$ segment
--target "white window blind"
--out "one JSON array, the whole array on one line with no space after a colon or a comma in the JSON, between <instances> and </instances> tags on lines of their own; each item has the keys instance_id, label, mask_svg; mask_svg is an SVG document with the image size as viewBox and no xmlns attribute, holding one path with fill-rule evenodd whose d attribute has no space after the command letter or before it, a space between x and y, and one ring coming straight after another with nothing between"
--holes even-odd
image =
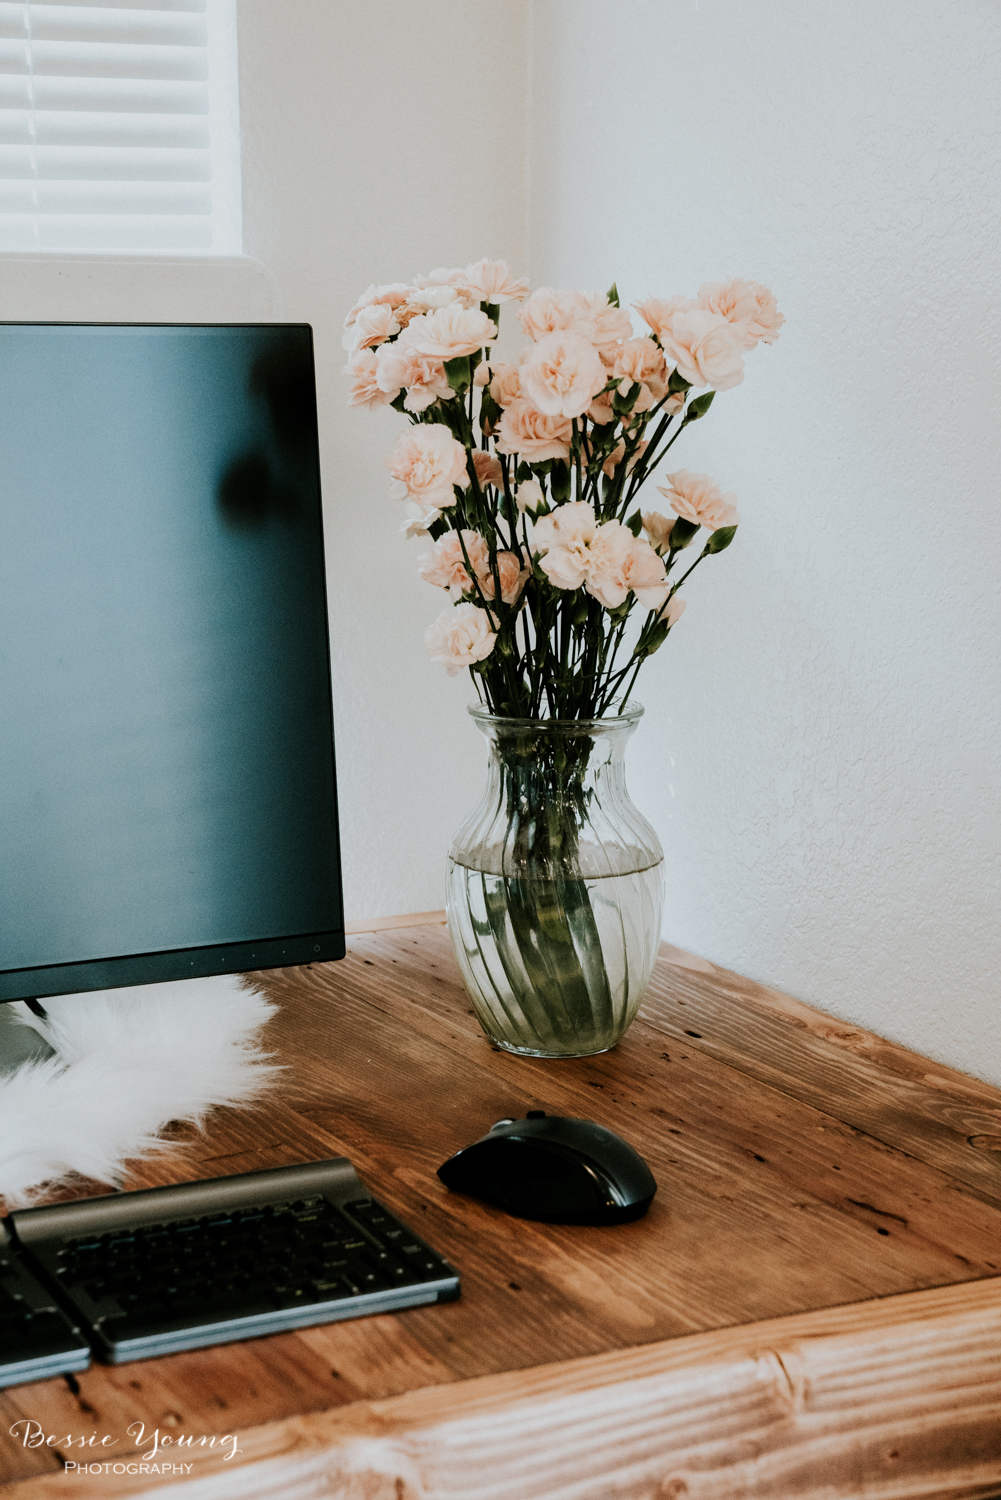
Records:
<instances>
[{"instance_id":1,"label":"white window blind","mask_svg":"<svg viewBox=\"0 0 1001 1500\"><path fill-rule=\"evenodd\" d=\"M63 0L0 1L0 252L105 252L238 254L242 251L235 0Z\"/></svg>"}]
</instances>

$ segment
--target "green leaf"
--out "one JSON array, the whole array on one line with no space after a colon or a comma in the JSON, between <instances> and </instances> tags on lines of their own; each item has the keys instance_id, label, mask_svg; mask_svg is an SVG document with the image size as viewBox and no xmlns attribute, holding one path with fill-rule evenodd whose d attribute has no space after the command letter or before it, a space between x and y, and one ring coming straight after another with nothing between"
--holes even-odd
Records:
<instances>
[{"instance_id":1,"label":"green leaf","mask_svg":"<svg viewBox=\"0 0 1001 1500\"><path fill-rule=\"evenodd\" d=\"M669 393L674 394L680 392L689 390L691 386L689 382L685 381L675 369L671 374L669 381Z\"/></svg>"},{"instance_id":2,"label":"green leaf","mask_svg":"<svg viewBox=\"0 0 1001 1500\"><path fill-rule=\"evenodd\" d=\"M737 531L737 526L730 526L718 529L712 533L706 546L706 552L712 554L719 553L730 545Z\"/></svg>"},{"instance_id":3,"label":"green leaf","mask_svg":"<svg viewBox=\"0 0 1001 1500\"><path fill-rule=\"evenodd\" d=\"M713 401L715 392L709 391L691 402L688 406L685 413L685 422L696 421L705 415Z\"/></svg>"},{"instance_id":4,"label":"green leaf","mask_svg":"<svg viewBox=\"0 0 1001 1500\"><path fill-rule=\"evenodd\" d=\"M574 605L572 619L575 626L583 625L586 621L588 616L589 603L587 593L581 588L577 593Z\"/></svg>"},{"instance_id":5,"label":"green leaf","mask_svg":"<svg viewBox=\"0 0 1001 1500\"><path fill-rule=\"evenodd\" d=\"M553 499L559 502L569 499L571 488L571 478L569 466L561 460L555 460L552 464L550 479L550 491Z\"/></svg>"},{"instance_id":6,"label":"green leaf","mask_svg":"<svg viewBox=\"0 0 1001 1500\"><path fill-rule=\"evenodd\" d=\"M620 304L619 296L616 283L613 282L607 293L607 299L609 303L618 307Z\"/></svg>"},{"instance_id":7,"label":"green leaf","mask_svg":"<svg viewBox=\"0 0 1001 1500\"><path fill-rule=\"evenodd\" d=\"M637 511L625 521L624 525L632 532L633 536L638 538L642 527L642 517L641 512Z\"/></svg>"},{"instance_id":8,"label":"green leaf","mask_svg":"<svg viewBox=\"0 0 1001 1500\"><path fill-rule=\"evenodd\" d=\"M532 468L527 462L522 462L518 464L516 472L516 480L520 483L533 477Z\"/></svg>"},{"instance_id":9,"label":"green leaf","mask_svg":"<svg viewBox=\"0 0 1001 1500\"><path fill-rule=\"evenodd\" d=\"M449 386L459 393L468 388L471 380L470 361L469 356L464 356L456 359L444 362L444 369Z\"/></svg>"},{"instance_id":10,"label":"green leaf","mask_svg":"<svg viewBox=\"0 0 1001 1500\"><path fill-rule=\"evenodd\" d=\"M689 521L679 516L675 521L670 534L670 550L681 550L687 547L697 534L700 528L698 524Z\"/></svg>"}]
</instances>

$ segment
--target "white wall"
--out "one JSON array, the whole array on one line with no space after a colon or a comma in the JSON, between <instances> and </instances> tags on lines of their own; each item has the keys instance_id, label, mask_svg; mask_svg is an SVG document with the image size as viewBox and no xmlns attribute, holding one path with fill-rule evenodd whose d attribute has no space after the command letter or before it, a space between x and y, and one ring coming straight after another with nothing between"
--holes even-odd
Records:
<instances>
[{"instance_id":1,"label":"white wall","mask_svg":"<svg viewBox=\"0 0 1001 1500\"><path fill-rule=\"evenodd\" d=\"M805 4L800 0L617 0L537 0L532 31L530 270L534 283L620 288L625 295L694 293L701 281L743 274L772 285L789 320L777 345L751 354L744 385L718 398L709 419L688 431L670 456L737 491L743 523L733 547L692 576L686 617L639 681L648 716L633 745L631 791L661 832L670 871L665 935L677 943L987 1079L1001 1084L1001 890L999 605L1001 440L998 417L1001 148L1001 9L986 0Z\"/></svg>"}]
</instances>

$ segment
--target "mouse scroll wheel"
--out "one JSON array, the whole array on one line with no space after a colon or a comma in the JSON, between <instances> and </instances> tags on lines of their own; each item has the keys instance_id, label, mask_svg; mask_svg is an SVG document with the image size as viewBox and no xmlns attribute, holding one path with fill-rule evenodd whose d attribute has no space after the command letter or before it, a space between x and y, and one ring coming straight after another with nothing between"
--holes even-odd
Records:
<instances>
[{"instance_id":1,"label":"mouse scroll wheel","mask_svg":"<svg viewBox=\"0 0 1001 1500\"><path fill-rule=\"evenodd\" d=\"M491 1132L505 1126L517 1123L515 1119L511 1118L504 1118L494 1123L490 1128Z\"/></svg>"}]
</instances>

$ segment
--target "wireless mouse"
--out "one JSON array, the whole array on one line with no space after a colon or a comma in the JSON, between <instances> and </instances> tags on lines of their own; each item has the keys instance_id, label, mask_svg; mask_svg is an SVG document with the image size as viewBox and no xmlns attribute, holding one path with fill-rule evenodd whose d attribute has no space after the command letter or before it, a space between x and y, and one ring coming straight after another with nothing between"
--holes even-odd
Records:
<instances>
[{"instance_id":1,"label":"wireless mouse","mask_svg":"<svg viewBox=\"0 0 1001 1500\"><path fill-rule=\"evenodd\" d=\"M451 1189L480 1199L519 1217L550 1223L605 1225L636 1220L647 1211L657 1186L650 1169L636 1151L612 1131L588 1120L550 1116L541 1111L529 1111L525 1119L505 1119L497 1122L484 1137L456 1153L438 1169L438 1177Z\"/></svg>"}]
</instances>

